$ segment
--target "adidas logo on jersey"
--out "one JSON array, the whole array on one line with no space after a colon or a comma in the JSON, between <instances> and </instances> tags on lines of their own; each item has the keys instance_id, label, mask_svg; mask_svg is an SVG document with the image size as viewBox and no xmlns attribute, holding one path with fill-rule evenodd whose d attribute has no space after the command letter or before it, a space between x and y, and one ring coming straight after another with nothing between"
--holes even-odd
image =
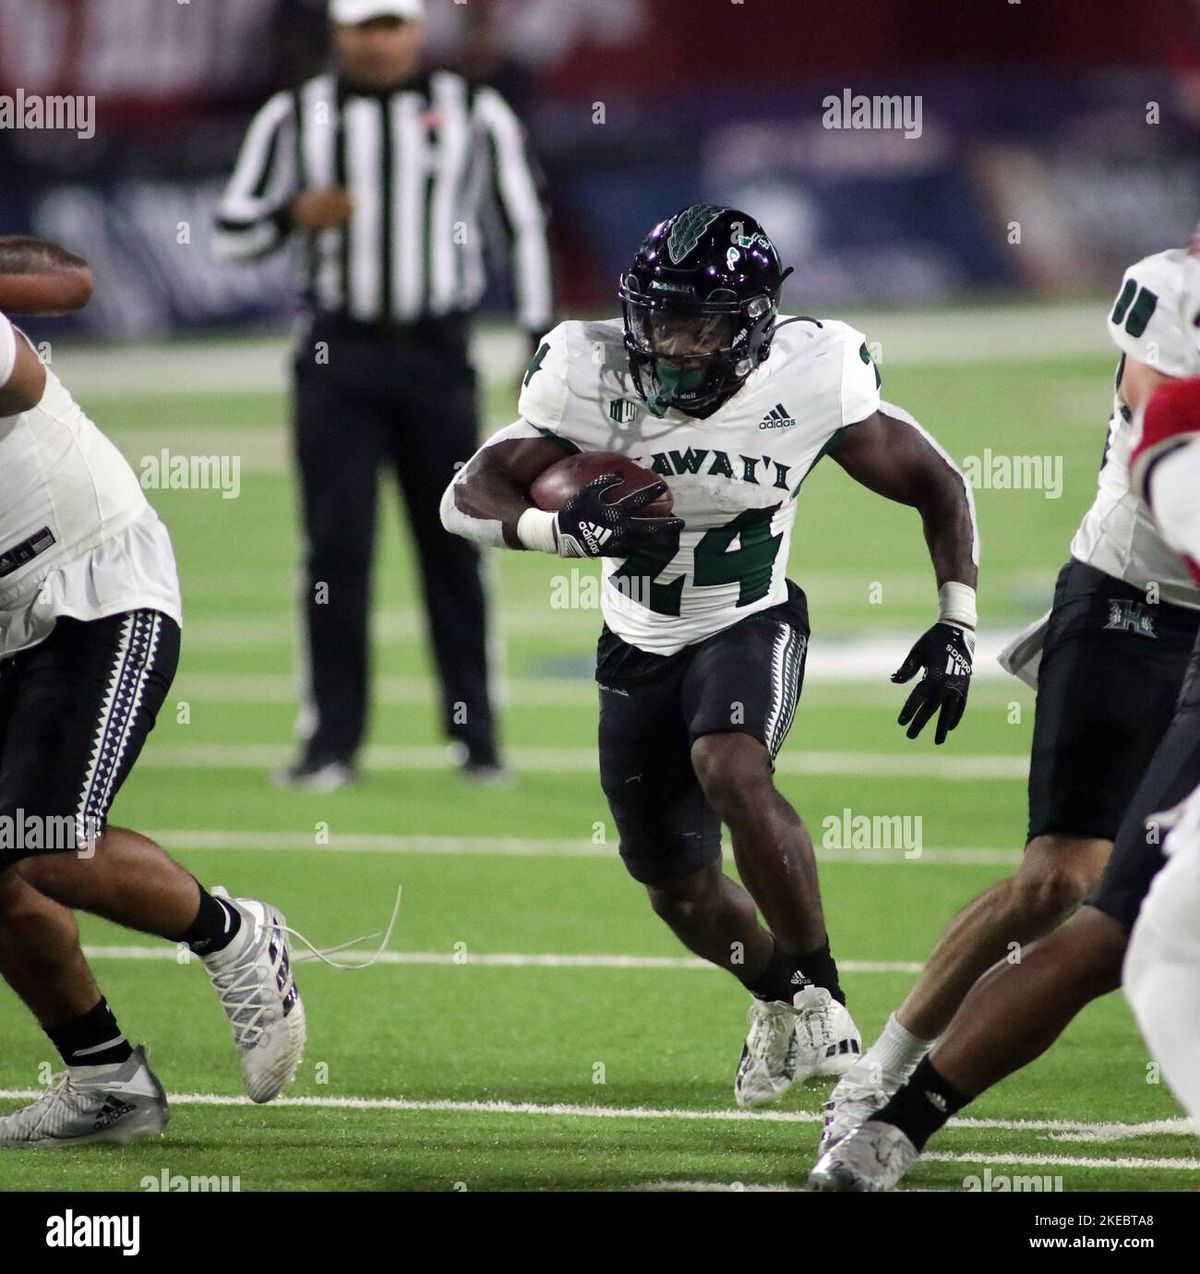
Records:
<instances>
[{"instance_id":1,"label":"adidas logo on jersey","mask_svg":"<svg viewBox=\"0 0 1200 1274\"><path fill-rule=\"evenodd\" d=\"M794 426L797 422L780 402L765 415L759 426L760 430L784 428Z\"/></svg>"}]
</instances>

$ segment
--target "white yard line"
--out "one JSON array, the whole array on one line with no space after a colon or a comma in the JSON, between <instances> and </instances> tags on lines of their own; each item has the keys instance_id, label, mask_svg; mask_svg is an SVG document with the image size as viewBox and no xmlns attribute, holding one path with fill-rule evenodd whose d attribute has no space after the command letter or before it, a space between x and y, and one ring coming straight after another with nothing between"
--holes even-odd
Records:
<instances>
[{"instance_id":1,"label":"white yard line","mask_svg":"<svg viewBox=\"0 0 1200 1274\"><path fill-rule=\"evenodd\" d=\"M933 778L960 781L1028 779L1028 756L1023 754L986 754L971 756L948 756L929 750L910 754L819 751L785 751L776 762L776 771L788 775L847 775L881 777ZM291 760L295 748L286 744L167 743L150 746L138 761L142 769L273 769ZM541 747L515 746L506 750L506 758L516 772L596 773L598 766L596 749L589 747ZM451 767L445 745L375 745L366 749L362 764L366 770L446 770Z\"/></svg>"},{"instance_id":2,"label":"white yard line","mask_svg":"<svg viewBox=\"0 0 1200 1274\"><path fill-rule=\"evenodd\" d=\"M191 829L154 829L145 834L174 851L193 850L249 852L268 851L358 853L392 855L480 855L484 856L616 858L616 846L555 838L416 835L373 833L331 833L329 844L318 844L312 832ZM924 848L918 861L905 859L903 849L817 849L821 862L888 865L907 861L956 866L1012 866L1020 861L1021 851L991 848Z\"/></svg>"},{"instance_id":3,"label":"white yard line","mask_svg":"<svg viewBox=\"0 0 1200 1274\"><path fill-rule=\"evenodd\" d=\"M805 684L873 683L882 696L901 692L888 681L914 639L914 630L906 629L843 637L819 636L809 648L805 669ZM295 639L295 621L291 615L263 618L250 614L236 617L185 619L184 650L191 653L290 648ZM587 647L576 643L592 641L601 624L598 610L553 610L546 606L529 606L521 610L502 610L498 633L506 639L525 636L560 637L565 654L576 652L583 658ZM1018 632L1018 628L992 628L980 636L974 662L974 682L1010 688L1014 700L1028 697L1024 685L1001 669L995 658ZM413 609L378 611L372 618L372 640L380 647L426 642L426 626L423 613ZM251 685L251 694L270 694L270 701L280 701L288 688L294 701L295 687L276 677L259 678L250 674L261 688ZM237 678L208 674L203 684L211 697L223 681L232 689L240 684ZM595 695L594 687L586 675L576 683ZM194 680L186 674L181 683Z\"/></svg>"},{"instance_id":4,"label":"white yard line","mask_svg":"<svg viewBox=\"0 0 1200 1274\"><path fill-rule=\"evenodd\" d=\"M345 1110L540 1116L578 1118L815 1124L823 1121L822 1111L722 1110L601 1106L581 1104L435 1099L376 1098L324 1096L276 1097L271 1107ZM1144 1129L1153 1128L1158 1135L1193 1136L1195 1132L1187 1120L1159 1121L1152 1125L1093 1124L1067 1120L1020 1121L958 1117L950 1121L950 1128L1038 1133L1123 1128L1128 1136L1145 1135ZM1193 1171L1200 1170L1200 1159L1160 1159L1131 1157L1111 1160L1084 1156L1056 1156L998 1153L985 1156L934 1152L927 1156L930 1160L1007 1163L1060 1163L1064 1166L1137 1167L1162 1167ZM245 1095L193 1094L172 1094L171 1104L223 1107L253 1107ZM44 1089L0 1089L0 1100L30 1100L42 1095Z\"/></svg>"},{"instance_id":5,"label":"white yard line","mask_svg":"<svg viewBox=\"0 0 1200 1274\"><path fill-rule=\"evenodd\" d=\"M295 675L261 673L191 673L181 675L171 687L174 698L209 703L295 706L298 698ZM594 681L580 677L508 677L503 684L510 707L577 711L582 707L596 708L597 690ZM826 677L807 675L801 707L832 705L891 708L890 687L877 676ZM414 675L390 674L374 678L372 692L375 702L390 706L436 705L440 698L433 678ZM1000 680L971 685L971 705L977 708L981 702L993 707L1016 701L1024 705L1032 702L1034 692L1009 676Z\"/></svg>"},{"instance_id":6,"label":"white yard line","mask_svg":"<svg viewBox=\"0 0 1200 1274\"><path fill-rule=\"evenodd\" d=\"M1022 1165L1064 1167L1097 1168L1108 1170L1142 1171L1159 1170L1193 1172L1200 1171L1200 1158L1117 1157L1113 1158L1097 1158L1085 1156L1067 1156L1021 1153L967 1153L929 1152L922 1157L933 1162L996 1165Z\"/></svg>"},{"instance_id":7,"label":"white yard line","mask_svg":"<svg viewBox=\"0 0 1200 1274\"><path fill-rule=\"evenodd\" d=\"M519 968L648 969L717 972L715 966L694 957L651 956L598 953L465 953L461 956L442 951L410 952L386 951L376 957L370 954L342 953L339 958L350 963L358 959L386 965L450 967L457 966ZM153 961L179 963L177 946L123 945L90 945L83 949L88 959ZM922 966L914 962L871 962L839 961L839 970L849 973L880 974L917 974ZM309 952L297 952L293 958L296 963L315 960Z\"/></svg>"}]
</instances>

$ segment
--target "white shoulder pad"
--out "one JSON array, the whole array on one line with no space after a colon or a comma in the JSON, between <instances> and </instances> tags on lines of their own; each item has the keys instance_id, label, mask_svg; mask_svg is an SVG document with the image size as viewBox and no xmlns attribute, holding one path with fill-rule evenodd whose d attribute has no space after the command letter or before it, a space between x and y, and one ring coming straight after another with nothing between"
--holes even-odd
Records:
<instances>
[{"instance_id":1,"label":"white shoulder pad","mask_svg":"<svg viewBox=\"0 0 1200 1274\"><path fill-rule=\"evenodd\" d=\"M586 450L604 446L608 438L609 420L603 405L605 398L619 392L627 367L619 323L567 321L559 325L544 338L526 372L518 405L519 416L542 432Z\"/></svg>"},{"instance_id":2,"label":"white shoulder pad","mask_svg":"<svg viewBox=\"0 0 1200 1274\"><path fill-rule=\"evenodd\" d=\"M545 336L531 360L524 376L518 403L519 416L538 427L556 431L560 428L563 420L568 389L568 365L578 340L579 323L568 321L560 324Z\"/></svg>"},{"instance_id":3,"label":"white shoulder pad","mask_svg":"<svg viewBox=\"0 0 1200 1274\"><path fill-rule=\"evenodd\" d=\"M1162 374L1177 377L1189 374L1196 361L1197 332L1184 319L1186 285L1185 264L1187 256L1183 249L1172 249L1146 257L1127 270L1108 318L1108 331L1118 349Z\"/></svg>"},{"instance_id":4,"label":"white shoulder pad","mask_svg":"<svg viewBox=\"0 0 1200 1274\"><path fill-rule=\"evenodd\" d=\"M870 354L864 334L844 323L834 322L825 325L842 330L842 367L841 390L842 426L857 423L873 415L880 408L880 392L881 378Z\"/></svg>"}]
</instances>

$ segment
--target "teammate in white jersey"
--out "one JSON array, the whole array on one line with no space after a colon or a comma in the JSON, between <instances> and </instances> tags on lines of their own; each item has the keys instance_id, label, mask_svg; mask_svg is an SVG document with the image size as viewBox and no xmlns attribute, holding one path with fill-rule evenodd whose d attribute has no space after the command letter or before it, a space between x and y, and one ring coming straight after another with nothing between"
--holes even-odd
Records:
<instances>
[{"instance_id":1,"label":"teammate in white jersey","mask_svg":"<svg viewBox=\"0 0 1200 1274\"><path fill-rule=\"evenodd\" d=\"M1161 815L1189 797L1200 783L1200 642L1194 632L1170 720L1132 792L1100 879L1069 922L1022 949L1018 963L1000 958L971 988L944 1034L891 1095L879 1096L878 1070L865 1098L850 1096L867 1110L852 1122L846 1119L847 1101L834 1094L835 1132L810 1176L810 1186L821 1190L872 1191L891 1189L901 1180L935 1132L984 1091L1042 1054L1089 1002L1120 987L1124 969L1133 979L1132 995L1151 1044L1173 1058L1169 1080L1180 1094L1200 1098L1200 1076L1191 1047L1200 1042L1198 1024L1200 954L1195 938L1200 890L1187 873L1196 863L1194 811L1182 823L1185 850L1179 863L1164 871L1162 828L1174 820ZM1179 449L1200 426L1200 382L1166 380L1121 419L1121 532L1170 565L1170 579L1200 587L1197 465ZM1169 305L1169 320L1158 329L1175 344L1161 354L1176 370L1186 367L1185 352L1195 350L1200 313L1199 260L1190 254L1172 254L1172 270L1152 276L1161 291L1152 293L1133 271L1120 296L1110 324L1123 324L1145 294L1132 336L1140 339L1158 305ZM1068 667L1076 660L1108 673L1097 683L1078 681L1069 709L1092 724L1095 701L1113 698L1112 682L1129 686L1126 720L1113 721L1110 733L1092 742L1099 756L1145 726L1141 713L1154 714L1155 664L1140 660L1131 645L1124 665L1097 663L1085 648L1097 638L1077 622ZM1134 615L1133 629L1176 644L1183 632L1167 628L1167 603L1158 603L1148 624ZM1141 914L1148 923L1135 950L1129 937L1153 883L1155 904ZM1064 656L1042 657L1038 715L1047 684ZM1129 632L1129 613L1119 601L1111 605L1109 629ZM1168 531L1165 539L1141 501L1148 478L1153 482L1154 510ZM875 1048L838 1084L839 1091L871 1064ZM1145 567L1130 556L1121 569L1137 575Z\"/></svg>"},{"instance_id":2,"label":"teammate in white jersey","mask_svg":"<svg viewBox=\"0 0 1200 1274\"><path fill-rule=\"evenodd\" d=\"M1076 910L1103 872L1124 815L1172 716L1200 625L1200 590L1176 552L1169 547L1130 485L1128 463L1134 436L1134 414L1158 387L1200 372L1200 358L1186 303L1187 250L1173 249L1147 257L1127 270L1108 319L1108 331L1121 355L1097 493L1071 544L1071 558L1059 575L1052 608L1000 656L1005 667L1038 688L1029 778L1029 821L1024 859L1017 873L985 890L950 921L915 986L890 1018L879 1040L836 1086L828 1107L821 1150L828 1150L895 1093L946 1029L976 981L1017 942L1026 944L1051 931ZM1121 914L1120 924L1132 925L1133 914Z\"/></svg>"},{"instance_id":3,"label":"teammate in white jersey","mask_svg":"<svg viewBox=\"0 0 1200 1274\"><path fill-rule=\"evenodd\" d=\"M0 1118L0 1147L45 1147L96 1141L125 1141L161 1134L169 1117L165 1094L140 1048L128 1043L83 958L73 911L84 910L136 930L186 944L203 960L230 1021L248 1091L257 1102L275 1097L300 1063L305 1014L291 975L282 916L266 903L211 895L153 841L107 822L109 807L138 756L170 687L179 654L181 607L171 542L125 459L83 412L24 335L0 312L0 973L33 1013L65 1061L65 1072L34 1104ZM45 312L39 297L71 295L68 309L84 303L91 290L87 264L51 244L27 238L0 238L0 311Z\"/></svg>"},{"instance_id":4,"label":"teammate in white jersey","mask_svg":"<svg viewBox=\"0 0 1200 1274\"><path fill-rule=\"evenodd\" d=\"M604 556L603 627L598 649L600 771L628 871L646 886L652 906L689 949L734 974L752 994L749 1032L735 1080L735 1099L745 1107L775 1100L797 1079L842 1073L860 1050L829 947L811 840L797 813L774 787L773 760L787 734L800 692L809 632L805 594L785 576L795 503L812 468L827 453L869 489L919 509L939 588L939 619L915 644L894 680L922 675L899 716L913 739L934 715L939 744L962 716L971 672L978 543L967 483L945 453L906 413L880 404L879 378L862 335L842 322L777 316L783 273L774 247L756 220L733 209L698 204L656 226L621 282L624 322L565 323L546 336L525 377L517 421L480 448L445 494L442 509L446 528L485 544L575 556ZM660 475L661 482L617 501L605 498L612 474L585 487L555 515L533 508L527 493L538 475L567 452L621 452ZM728 826L743 888L721 871L721 824ZM675 510L671 517L645 517L640 512L669 489Z\"/></svg>"}]
</instances>

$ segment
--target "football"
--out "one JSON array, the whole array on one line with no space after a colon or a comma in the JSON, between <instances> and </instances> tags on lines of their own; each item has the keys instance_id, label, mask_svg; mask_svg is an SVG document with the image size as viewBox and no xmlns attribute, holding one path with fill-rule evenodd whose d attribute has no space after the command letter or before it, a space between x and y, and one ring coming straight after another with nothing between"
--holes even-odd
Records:
<instances>
[{"instance_id":1,"label":"football","mask_svg":"<svg viewBox=\"0 0 1200 1274\"><path fill-rule=\"evenodd\" d=\"M89 271L76 274L66 273L41 276L14 274L0 275L0 311L13 316L57 316L71 314L83 307L90 299L92 284L91 275Z\"/></svg>"},{"instance_id":2,"label":"football","mask_svg":"<svg viewBox=\"0 0 1200 1274\"><path fill-rule=\"evenodd\" d=\"M538 476L531 487L530 496L539 509L556 512L583 487L603 474L616 472L622 475L623 481L609 489L605 498L610 500L624 496L660 481L659 476L623 454L607 452L586 452L568 456L551 465ZM658 517L670 515L673 504L669 489L662 497L639 511L641 516Z\"/></svg>"}]
</instances>

